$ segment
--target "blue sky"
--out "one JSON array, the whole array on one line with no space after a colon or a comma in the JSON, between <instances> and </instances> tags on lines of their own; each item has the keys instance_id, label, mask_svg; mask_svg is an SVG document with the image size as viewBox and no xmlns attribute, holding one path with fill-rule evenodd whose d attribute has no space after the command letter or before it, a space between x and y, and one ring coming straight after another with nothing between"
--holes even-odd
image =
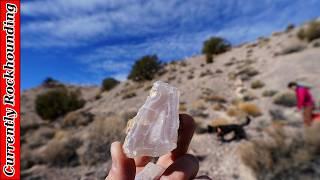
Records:
<instances>
[{"instance_id":1,"label":"blue sky","mask_svg":"<svg viewBox=\"0 0 320 180\"><path fill-rule=\"evenodd\" d=\"M22 26L21 30L22 44L21 51L22 57L22 89L28 89L39 85L45 78L49 76L67 83L88 85L93 84L99 84L103 78L111 76L121 80L125 79L134 61L145 54L157 54L161 60L166 61L183 59L200 53L203 41L212 36L221 36L236 44L253 40L260 36L268 36L274 31L281 31L290 23L298 25L306 21L320 16L320 0L315 0L24 0L22 4Z\"/></svg>"}]
</instances>

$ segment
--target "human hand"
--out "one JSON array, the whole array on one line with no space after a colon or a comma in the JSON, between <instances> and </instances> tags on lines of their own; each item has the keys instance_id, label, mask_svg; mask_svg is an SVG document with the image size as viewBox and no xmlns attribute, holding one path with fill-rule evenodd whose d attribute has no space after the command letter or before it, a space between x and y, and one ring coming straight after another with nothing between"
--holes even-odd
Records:
<instances>
[{"instance_id":1,"label":"human hand","mask_svg":"<svg viewBox=\"0 0 320 180\"><path fill-rule=\"evenodd\" d=\"M184 114L179 114L180 124L178 132L178 137L177 148L171 152L164 155L159 158L156 164L161 166L166 169L160 178L160 179L179 180L186 180L195 177L199 169L199 162L197 158L190 154L186 154L194 132L195 128L195 124L193 119L191 116ZM121 142L113 142L111 148L112 166L106 179L109 180L133 180L138 173L150 162L151 158L146 156L133 159L127 157L123 151Z\"/></svg>"}]
</instances>

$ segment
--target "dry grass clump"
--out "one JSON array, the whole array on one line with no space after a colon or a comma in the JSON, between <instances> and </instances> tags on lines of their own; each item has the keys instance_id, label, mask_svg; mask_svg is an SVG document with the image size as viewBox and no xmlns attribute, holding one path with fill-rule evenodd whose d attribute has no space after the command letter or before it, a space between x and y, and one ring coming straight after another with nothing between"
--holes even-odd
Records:
<instances>
[{"instance_id":1,"label":"dry grass clump","mask_svg":"<svg viewBox=\"0 0 320 180\"><path fill-rule=\"evenodd\" d=\"M184 103L180 103L179 106L179 111L182 112L186 112L187 110L186 104Z\"/></svg>"},{"instance_id":2,"label":"dry grass clump","mask_svg":"<svg viewBox=\"0 0 320 180\"><path fill-rule=\"evenodd\" d=\"M74 111L69 113L64 117L63 122L63 126L66 127L74 127L83 126L88 124L93 121L94 115L89 112L79 111Z\"/></svg>"},{"instance_id":3,"label":"dry grass clump","mask_svg":"<svg viewBox=\"0 0 320 180\"><path fill-rule=\"evenodd\" d=\"M307 47L301 43L294 43L292 44L291 44L283 48L280 52L275 54L276 55L285 55L294 53L299 52L305 49Z\"/></svg>"},{"instance_id":4,"label":"dry grass clump","mask_svg":"<svg viewBox=\"0 0 320 180\"><path fill-rule=\"evenodd\" d=\"M204 112L207 108L204 101L202 100L196 100L198 101L194 101L192 104L192 109L190 110L190 114L195 117L199 117L206 118L208 117L208 114Z\"/></svg>"},{"instance_id":5,"label":"dry grass clump","mask_svg":"<svg viewBox=\"0 0 320 180\"><path fill-rule=\"evenodd\" d=\"M202 110L206 110L207 108L204 101L202 100L195 100L197 101L193 101L192 104L192 108L195 109Z\"/></svg>"},{"instance_id":6,"label":"dry grass clump","mask_svg":"<svg viewBox=\"0 0 320 180\"><path fill-rule=\"evenodd\" d=\"M129 99L134 97L137 96L135 92L129 92L125 94L122 96L123 101L125 99Z\"/></svg>"},{"instance_id":7,"label":"dry grass clump","mask_svg":"<svg viewBox=\"0 0 320 180\"><path fill-rule=\"evenodd\" d=\"M305 130L305 139L307 143L312 145L315 151L319 152L320 154L320 138L319 134L320 130L320 121L314 121L310 127L306 127Z\"/></svg>"},{"instance_id":8,"label":"dry grass clump","mask_svg":"<svg viewBox=\"0 0 320 180\"><path fill-rule=\"evenodd\" d=\"M230 66L234 65L234 62L232 61L228 61L230 62L227 62L223 65L227 67Z\"/></svg>"},{"instance_id":9,"label":"dry grass clump","mask_svg":"<svg viewBox=\"0 0 320 180\"><path fill-rule=\"evenodd\" d=\"M257 105L250 103L239 103L238 106L239 109L243 112L251 116L256 117L262 115L262 113L260 109Z\"/></svg>"},{"instance_id":10,"label":"dry grass clump","mask_svg":"<svg viewBox=\"0 0 320 180\"><path fill-rule=\"evenodd\" d=\"M185 60L181 60L183 61L180 61L180 64L183 68L184 67L188 66L188 64Z\"/></svg>"},{"instance_id":11,"label":"dry grass clump","mask_svg":"<svg viewBox=\"0 0 320 180\"><path fill-rule=\"evenodd\" d=\"M199 77L202 77L209 76L213 75L213 72L209 69L208 69L205 71L200 73Z\"/></svg>"},{"instance_id":12,"label":"dry grass clump","mask_svg":"<svg viewBox=\"0 0 320 180\"><path fill-rule=\"evenodd\" d=\"M257 89L261 88L265 86L265 83L259 80L255 80L257 81L253 81L251 84L251 88L253 89Z\"/></svg>"},{"instance_id":13,"label":"dry grass clump","mask_svg":"<svg viewBox=\"0 0 320 180\"><path fill-rule=\"evenodd\" d=\"M117 118L113 117L108 117L106 118L102 116L97 118L90 124L89 132L87 139L84 143L82 147L78 149L79 159L82 164L91 165L95 164L99 162L105 162L111 157L108 151L112 142L117 140L121 140L124 136L125 122Z\"/></svg>"},{"instance_id":14,"label":"dry grass clump","mask_svg":"<svg viewBox=\"0 0 320 180\"><path fill-rule=\"evenodd\" d=\"M277 94L278 91L274 90L265 90L264 92L263 90L262 96L265 97L272 97Z\"/></svg>"},{"instance_id":15,"label":"dry grass clump","mask_svg":"<svg viewBox=\"0 0 320 180\"><path fill-rule=\"evenodd\" d=\"M42 147L39 154L41 161L47 164L54 166L72 166L77 165L79 164L79 160L77 154L76 155L76 150L80 145L81 144L80 140L76 138L71 136L71 134L65 131L57 131L53 139L48 142L46 146Z\"/></svg>"},{"instance_id":16,"label":"dry grass clump","mask_svg":"<svg viewBox=\"0 0 320 180\"><path fill-rule=\"evenodd\" d=\"M300 179L292 174L299 172L303 175L303 167L307 166L310 169L314 168L312 165L312 160L317 158L319 155L320 140L318 134L320 129L320 125L314 126L315 131L307 130L304 137L299 129L286 128L282 125L276 124L272 124L270 127L264 130L265 138L255 138L248 142L241 144L238 149L238 152L243 163L250 168L251 168L258 179L286 179L288 176ZM314 137L318 138L313 141ZM309 132L311 135L307 135Z\"/></svg>"},{"instance_id":17,"label":"dry grass clump","mask_svg":"<svg viewBox=\"0 0 320 180\"><path fill-rule=\"evenodd\" d=\"M306 28L304 28L300 29L297 35L298 37L299 38L303 40L308 40L306 41L310 42L315 39L320 38L320 22L318 21L313 21L309 23Z\"/></svg>"},{"instance_id":18,"label":"dry grass clump","mask_svg":"<svg viewBox=\"0 0 320 180\"><path fill-rule=\"evenodd\" d=\"M29 132L25 137L25 140L29 143L25 143L28 144L28 148L33 149L35 149L41 146L46 144L49 140L53 138L55 134L55 132L54 128L43 126L41 126L41 127L37 129L32 131L32 133Z\"/></svg>"},{"instance_id":19,"label":"dry grass clump","mask_svg":"<svg viewBox=\"0 0 320 180\"><path fill-rule=\"evenodd\" d=\"M121 117L124 122L126 122L130 120L136 116L137 112L136 110L130 109L132 110L128 110L122 113Z\"/></svg>"},{"instance_id":20,"label":"dry grass clump","mask_svg":"<svg viewBox=\"0 0 320 180\"><path fill-rule=\"evenodd\" d=\"M203 134L207 132L207 128L204 124L204 123L196 119L195 120L196 128L195 129L195 133L198 134Z\"/></svg>"},{"instance_id":21,"label":"dry grass clump","mask_svg":"<svg viewBox=\"0 0 320 180\"><path fill-rule=\"evenodd\" d=\"M259 74L259 73L260 72L255 69L251 67L247 66L241 68L239 68L241 69L234 74L232 75L235 76L234 78L239 77L241 77L239 78L243 81L249 80L253 77ZM231 76L232 74L229 75ZM232 77L228 77L230 78Z\"/></svg>"},{"instance_id":22,"label":"dry grass clump","mask_svg":"<svg viewBox=\"0 0 320 180\"><path fill-rule=\"evenodd\" d=\"M273 101L274 103L275 104L286 107L294 107L296 104L296 97L294 93L289 92L285 92L285 93L280 94L276 96L275 97Z\"/></svg>"},{"instance_id":23,"label":"dry grass clump","mask_svg":"<svg viewBox=\"0 0 320 180\"><path fill-rule=\"evenodd\" d=\"M217 95L209 95L204 97L203 97L206 102L211 102L222 103L226 103L227 101L224 97Z\"/></svg>"},{"instance_id":24,"label":"dry grass clump","mask_svg":"<svg viewBox=\"0 0 320 180\"><path fill-rule=\"evenodd\" d=\"M231 123L231 121L227 119L223 118L215 118L217 119L213 119L210 124L212 126L217 127L215 126L227 125Z\"/></svg>"},{"instance_id":25,"label":"dry grass clump","mask_svg":"<svg viewBox=\"0 0 320 180\"><path fill-rule=\"evenodd\" d=\"M168 82L172 81L176 79L176 76L174 75L170 76L169 76L167 80Z\"/></svg>"},{"instance_id":26,"label":"dry grass clump","mask_svg":"<svg viewBox=\"0 0 320 180\"><path fill-rule=\"evenodd\" d=\"M191 80L192 78L193 80L194 76L195 75L191 74L187 76L187 79Z\"/></svg>"},{"instance_id":27,"label":"dry grass clump","mask_svg":"<svg viewBox=\"0 0 320 180\"><path fill-rule=\"evenodd\" d=\"M252 103L240 102L235 105L236 106L231 106L227 111L227 115L231 116L232 117L242 117L246 115L251 115L249 116L257 117L263 114L260 109L257 105L256 105Z\"/></svg>"},{"instance_id":28,"label":"dry grass clump","mask_svg":"<svg viewBox=\"0 0 320 180\"><path fill-rule=\"evenodd\" d=\"M238 109L237 107L233 106L232 106L228 108L227 111L227 115L231 117L239 117L243 116L243 112Z\"/></svg>"},{"instance_id":29,"label":"dry grass clump","mask_svg":"<svg viewBox=\"0 0 320 180\"><path fill-rule=\"evenodd\" d=\"M226 108L223 104L219 103L217 103L213 105L212 108L213 110L218 111L225 111L226 109Z\"/></svg>"},{"instance_id":30,"label":"dry grass clump","mask_svg":"<svg viewBox=\"0 0 320 180\"><path fill-rule=\"evenodd\" d=\"M316 48L319 47L320 47L320 38L319 40L315 40L312 46Z\"/></svg>"}]
</instances>

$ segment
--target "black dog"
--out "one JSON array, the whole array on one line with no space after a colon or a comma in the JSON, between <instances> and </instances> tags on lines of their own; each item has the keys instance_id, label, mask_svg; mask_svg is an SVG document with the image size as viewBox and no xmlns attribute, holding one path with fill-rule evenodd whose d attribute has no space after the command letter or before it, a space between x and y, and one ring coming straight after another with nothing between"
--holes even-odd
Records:
<instances>
[{"instance_id":1,"label":"black dog","mask_svg":"<svg viewBox=\"0 0 320 180\"><path fill-rule=\"evenodd\" d=\"M208 125L208 132L211 133L217 133L218 138L223 142L230 142L234 140L239 140L248 138L247 137L244 128L244 126L248 126L251 121L251 119L248 115L246 118L246 122L245 122L242 124L232 124L216 126L212 126ZM223 137L227 134L228 134L232 132L234 132L234 136L230 139L227 140Z\"/></svg>"}]
</instances>

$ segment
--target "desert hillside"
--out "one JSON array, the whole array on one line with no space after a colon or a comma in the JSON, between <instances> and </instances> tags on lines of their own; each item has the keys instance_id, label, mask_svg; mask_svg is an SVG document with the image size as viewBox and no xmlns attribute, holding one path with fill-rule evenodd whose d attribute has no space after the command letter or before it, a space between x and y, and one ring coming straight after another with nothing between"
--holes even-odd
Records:
<instances>
[{"instance_id":1,"label":"desert hillside","mask_svg":"<svg viewBox=\"0 0 320 180\"><path fill-rule=\"evenodd\" d=\"M126 122L135 115L138 109L144 102L154 81L159 80L167 82L177 87L181 91L180 102L180 112L192 115L198 125L191 144L189 152L197 156L200 161L200 168L198 176L206 175L213 179L315 179L320 176L320 141L318 133L320 128L317 124L309 128L304 128L301 114L295 110L295 96L287 90L287 83L291 81L297 81L311 87L311 91L318 104L320 103L320 38L310 41L298 39L297 33L308 24L301 27L291 27L282 32L276 32L268 37L262 37L253 42L243 44L232 48L228 51L214 57L212 63L207 63L204 55L196 56L166 64L152 81L136 82L129 80L122 82L109 91L101 92L100 87L85 87L61 84L49 86L42 85L22 93L21 122L21 166L23 179L104 179L110 167L110 159L109 150L111 142L123 139ZM35 100L37 96L58 87L62 86L79 94L85 102L84 106L54 120L43 119L36 113ZM206 132L207 125L215 124L242 123L248 114L253 118L251 123L245 128L249 139L227 143L220 143L215 135Z\"/></svg>"}]
</instances>

